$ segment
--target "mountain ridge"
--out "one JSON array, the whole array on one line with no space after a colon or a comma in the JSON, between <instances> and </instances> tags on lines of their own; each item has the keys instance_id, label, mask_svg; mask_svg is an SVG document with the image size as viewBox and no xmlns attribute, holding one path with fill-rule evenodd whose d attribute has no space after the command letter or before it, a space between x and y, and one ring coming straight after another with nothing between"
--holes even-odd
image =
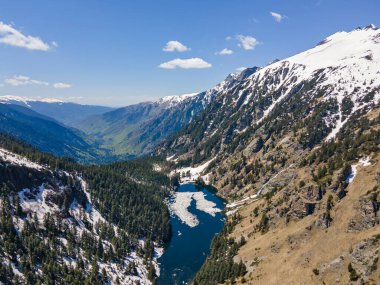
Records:
<instances>
[{"instance_id":1,"label":"mountain ridge","mask_svg":"<svg viewBox=\"0 0 380 285\"><path fill-rule=\"evenodd\" d=\"M62 280L71 284L126 284L137 283L147 285L152 284L159 269L157 259L162 253L162 246L170 235L169 214L161 197L166 196L170 186L168 178L164 175L155 171L152 160L117 163L104 166L85 166L66 159L43 153L32 147L9 136L0 135L0 210L2 214L0 218L0 258L0 281L6 284L47 282L52 283ZM145 208L140 208L142 200Z\"/></svg>"},{"instance_id":2,"label":"mountain ridge","mask_svg":"<svg viewBox=\"0 0 380 285\"><path fill-rule=\"evenodd\" d=\"M307 51L264 67L251 75L236 90L232 88L224 91L217 95L218 102L212 102L215 108L206 112L212 116L222 112L216 109L225 108L227 113L222 116L221 123L229 120L231 116L240 112L243 122L253 122L250 124L244 123L235 132L239 133L248 128L261 123L272 110L285 98L291 93L296 93L310 83L314 84L316 90L308 90L315 93L324 92L328 95L323 100L331 100L336 109L334 114L324 118L328 123L328 128L332 127L330 138L342 127L347 120L347 116L366 106L365 101L365 94L372 96L371 102L378 102L380 96L377 91L379 84L379 72L376 68L380 63L379 34L378 29L370 28L337 33L327 38L325 42ZM210 134L221 130L214 122L206 127L202 125L202 130L206 135L205 128ZM349 50L344 54L340 46L347 46L351 47L355 44L359 49L352 54ZM321 61L317 54L323 49L328 60ZM350 114L342 115L343 104L348 104ZM352 93L350 101L343 102L345 92ZM347 83L348 78L355 78L354 82ZM331 47L332 44L338 45L337 50ZM203 117L199 121L212 121ZM361 46L356 44L357 39L361 41ZM357 66L356 59L361 65ZM333 51L326 55L329 50ZM345 58L340 57L343 53ZM189 132L192 127L188 126ZM372 48L370 53L368 47ZM369 53L373 56L368 57ZM337 86L334 86L336 80ZM371 89L372 93L367 90Z\"/></svg>"},{"instance_id":3,"label":"mountain ridge","mask_svg":"<svg viewBox=\"0 0 380 285\"><path fill-rule=\"evenodd\" d=\"M50 159L37 152L33 157L52 162L57 180L65 180L67 170L75 186L81 177L90 183L88 201L110 222L134 232L134 242L127 245L135 257L139 252L148 262L146 268L141 263L126 269L136 280L155 279L154 246L170 240L169 215L163 201L167 196L172 182L182 175L181 181L192 181L202 185L208 183L218 189L217 193L228 201L226 208L227 223L221 234L213 240L211 253L194 279L194 285L239 284L321 284L343 283L374 284L379 280L380 210L380 71L380 30L371 25L348 32L338 32L323 40L313 48L263 67L248 68L240 73L228 75L225 80L207 91L182 97L175 96L116 109L87 119L81 126L98 144L115 154L156 154L167 158L168 162L147 158L148 162L136 160L105 165L81 166L68 161ZM18 123L8 133L30 129L30 120L62 126L55 121L22 106L0 104L2 122L10 121ZM41 172L22 169L26 165L20 164L20 175L32 175L35 187L23 192L16 192L22 203L31 198L36 201L41 195ZM9 180L7 186L12 189L19 183L9 173L9 157L15 157L0 149L0 168ZM156 161L173 169L171 180L163 173L154 170ZM91 253L105 261L104 248L110 249L107 242ZM63 193L51 182L52 202ZM142 247L136 241L142 237L150 241ZM103 261L104 275L113 270ZM3 215L9 221L12 211ZM44 197L41 207L50 202ZM86 224L85 220L77 219L78 224ZM77 200L85 193L79 190ZM92 268L87 259L87 272ZM15 210L19 209L16 203L11 205ZM83 149L88 147L83 140Z\"/></svg>"},{"instance_id":4,"label":"mountain ridge","mask_svg":"<svg viewBox=\"0 0 380 285\"><path fill-rule=\"evenodd\" d=\"M224 265L218 256L210 256L195 278L201 284L228 284L233 281L237 284L332 284L338 282L346 284L376 284L379 279L379 239L380 233L379 206L380 102L380 30L370 26L363 29L336 33L309 50L262 68L231 88L222 89L200 115L179 133L160 145L157 152L170 158L178 167L202 165L214 158L198 176L218 189L218 193L229 201L226 207L228 222L237 224L226 237L242 244L234 257L236 263L242 262L248 270L237 280L218 280L214 273Z\"/></svg>"},{"instance_id":5,"label":"mountain ridge","mask_svg":"<svg viewBox=\"0 0 380 285\"><path fill-rule=\"evenodd\" d=\"M41 98L37 99L12 95L5 95L0 97L0 104L10 104L23 106L33 110L48 117L50 117L68 126L73 127L79 122L91 116L104 113L113 110L114 108L102 106L90 105L84 105L71 102L67 102L63 100L54 98Z\"/></svg>"},{"instance_id":6,"label":"mountain ridge","mask_svg":"<svg viewBox=\"0 0 380 285\"><path fill-rule=\"evenodd\" d=\"M257 70L258 68L254 67L237 74L231 74L222 82L207 91L196 94L186 94L183 96L169 96L150 102L144 102L120 108L104 114L90 118L84 121L76 127L83 131L105 148L113 150L117 154L124 153L128 153L136 155L152 152L158 144L184 127L194 120L195 118L213 99L218 90L231 86Z\"/></svg>"},{"instance_id":7,"label":"mountain ridge","mask_svg":"<svg viewBox=\"0 0 380 285\"><path fill-rule=\"evenodd\" d=\"M94 144L86 138L84 134L79 131L66 126L52 118L46 116L36 112L29 108L24 107L20 105L4 104L0 104L0 131L18 138L33 145L43 151L46 151L61 156L66 156L77 159L80 161L93 161L101 156L106 154L104 150L97 149Z\"/></svg>"}]
</instances>

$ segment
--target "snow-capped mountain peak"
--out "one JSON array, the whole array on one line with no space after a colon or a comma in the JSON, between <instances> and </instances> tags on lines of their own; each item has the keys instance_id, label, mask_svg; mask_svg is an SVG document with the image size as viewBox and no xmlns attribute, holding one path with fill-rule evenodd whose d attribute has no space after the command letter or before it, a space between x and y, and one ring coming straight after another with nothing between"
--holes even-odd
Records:
<instances>
[{"instance_id":1,"label":"snow-capped mountain peak","mask_svg":"<svg viewBox=\"0 0 380 285\"><path fill-rule=\"evenodd\" d=\"M380 30L373 25L371 25L366 28L356 29L350 32L341 31L328 37L313 48L267 66L250 76L250 83L247 89L257 88L261 88L265 87L265 90L280 91L280 96L276 98L270 106L264 110L264 115L256 122L261 122L274 108L281 101L297 86L313 79L317 79L318 83L315 91L328 88L324 100L328 100L332 98L336 99L340 110L344 97L349 96L354 104L351 114L369 104L362 102L362 98L372 90L377 90L380 86ZM327 139L332 139L349 118L342 120L342 115L338 113L338 120L334 128ZM375 92L374 98L372 102L378 102L380 98L379 92Z\"/></svg>"},{"instance_id":2,"label":"snow-capped mountain peak","mask_svg":"<svg viewBox=\"0 0 380 285\"><path fill-rule=\"evenodd\" d=\"M260 124L264 122L266 127L282 116L289 116L289 125L294 125L297 120L308 121L304 123L299 122L300 131L303 135L303 144L312 147L324 141L335 139L340 131L355 118L371 111L380 101L380 31L373 24L365 28L357 29L347 32L343 31L333 34L312 48L290 57L250 71L247 76L229 75L226 79L211 89L203 93L203 100L209 103L210 109L197 121L205 131L206 136L202 137L205 141L215 135L221 135L222 145L227 144L248 130L261 129ZM177 141L182 143L188 139L179 137ZM317 139L311 138L315 131ZM175 137L173 145L178 144ZM189 142L195 140L190 137ZM199 134L190 134L195 136Z\"/></svg>"},{"instance_id":3,"label":"snow-capped mountain peak","mask_svg":"<svg viewBox=\"0 0 380 285\"><path fill-rule=\"evenodd\" d=\"M29 102L35 102L54 103L65 103L62 100L54 98L37 98L39 99L25 97L13 95L3 95L5 96L0 96L0 103L10 103L8 104L15 103L22 103L28 106L29 106Z\"/></svg>"},{"instance_id":4,"label":"snow-capped mountain peak","mask_svg":"<svg viewBox=\"0 0 380 285\"><path fill-rule=\"evenodd\" d=\"M376 63L378 63L380 58L380 32L374 25L370 25L369 28L357 29L350 32L338 32L328 37L318 45L311 49L291 57L285 60L293 63L302 64L313 70L335 66L339 66L364 62L367 66L369 59L365 56L372 54Z\"/></svg>"},{"instance_id":5,"label":"snow-capped mountain peak","mask_svg":"<svg viewBox=\"0 0 380 285\"><path fill-rule=\"evenodd\" d=\"M166 104L170 107L177 105L179 103L180 103L189 98L191 98L199 94L197 91L196 93L192 93L177 95L167 96L160 98L157 102L160 104Z\"/></svg>"},{"instance_id":6,"label":"snow-capped mountain peak","mask_svg":"<svg viewBox=\"0 0 380 285\"><path fill-rule=\"evenodd\" d=\"M363 29L371 29L375 30L379 29L376 25L372 24L371 24L367 26Z\"/></svg>"}]
</instances>

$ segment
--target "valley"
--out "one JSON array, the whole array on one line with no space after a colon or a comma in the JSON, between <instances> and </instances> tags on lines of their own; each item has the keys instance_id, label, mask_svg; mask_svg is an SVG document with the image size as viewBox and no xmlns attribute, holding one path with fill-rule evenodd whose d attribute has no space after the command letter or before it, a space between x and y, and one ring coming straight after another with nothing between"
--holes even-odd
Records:
<instances>
[{"instance_id":1,"label":"valley","mask_svg":"<svg viewBox=\"0 0 380 285\"><path fill-rule=\"evenodd\" d=\"M161 285L184 284L202 285L235 284L378 284L380 279L380 47L380 29L373 25L332 34L310 49L262 67L245 68L229 75L224 80L208 90L179 96L170 96L117 108L64 102L57 99L36 99L7 95L0 98L0 284L156 284Z\"/></svg>"}]
</instances>

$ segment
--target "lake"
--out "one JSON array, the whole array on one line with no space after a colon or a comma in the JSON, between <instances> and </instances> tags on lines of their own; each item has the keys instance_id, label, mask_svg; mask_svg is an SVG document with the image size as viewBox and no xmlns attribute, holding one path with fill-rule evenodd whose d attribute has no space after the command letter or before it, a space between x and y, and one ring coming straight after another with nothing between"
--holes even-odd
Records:
<instances>
[{"instance_id":1,"label":"lake","mask_svg":"<svg viewBox=\"0 0 380 285\"><path fill-rule=\"evenodd\" d=\"M172 239L166 248L164 254L160 257L158 261L160 265L160 276L157 280L157 284L161 285L182 284L187 284L193 278L204 262L209 252L211 242L215 234L219 233L223 227L224 223L224 216L219 212L213 212L214 216L205 210L205 206L200 207L199 196L202 196L200 192L204 194L203 204L210 205L210 201L214 203L215 208L223 210L224 206L223 201L213 193L204 188L198 191L193 184L185 184L180 186L177 193L186 192L185 195L193 195L189 192L195 193L196 198L192 199L187 211L194 215L199 222L196 226L192 225L192 227L185 223L174 213L171 214L172 230Z\"/></svg>"}]
</instances>

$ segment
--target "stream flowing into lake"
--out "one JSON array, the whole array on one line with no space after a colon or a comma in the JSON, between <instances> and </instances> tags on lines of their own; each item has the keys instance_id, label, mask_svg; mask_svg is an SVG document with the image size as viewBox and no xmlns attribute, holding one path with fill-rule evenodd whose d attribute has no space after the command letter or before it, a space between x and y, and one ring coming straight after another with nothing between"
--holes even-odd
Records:
<instances>
[{"instance_id":1,"label":"stream flowing into lake","mask_svg":"<svg viewBox=\"0 0 380 285\"><path fill-rule=\"evenodd\" d=\"M171 199L169 207L171 211L172 233L172 237L171 241L165 249L164 254L160 257L158 261L160 265L160 275L157 281L157 285L187 284L193 279L196 273L201 267L209 253L211 241L216 234L220 232L224 224L224 217L221 211L224 207L223 201L213 193L209 191L205 188L197 189L194 184L189 183L180 186L176 193Z\"/></svg>"}]
</instances>

